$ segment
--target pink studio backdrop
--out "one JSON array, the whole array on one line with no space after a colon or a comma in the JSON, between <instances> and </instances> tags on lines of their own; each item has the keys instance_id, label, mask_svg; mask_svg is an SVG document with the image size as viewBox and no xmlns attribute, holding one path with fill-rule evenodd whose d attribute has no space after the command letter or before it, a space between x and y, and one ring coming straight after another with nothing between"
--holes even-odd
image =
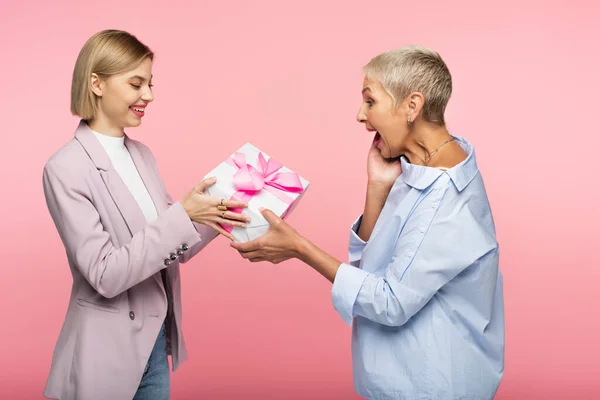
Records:
<instances>
[{"instance_id":1,"label":"pink studio backdrop","mask_svg":"<svg viewBox=\"0 0 600 400\"><path fill-rule=\"evenodd\" d=\"M474 142L496 219L505 284L506 332L506 371L497 399L600 399L599 291L597 283L600 278L598 164L600 145L598 119L600 13L594 1L506 1L490 6L478 1L443 2L314 1L160 2L23 2L2 1L0 9L0 107L2 136L0 225L2 264L0 288L3 325L0 334L0 399L41 399L54 345L65 314L71 282L63 248L45 206L41 183L42 166L53 152L71 138L78 121L68 113L71 72L80 47L91 34L106 28L120 28L134 33L158 54L154 68L156 101L148 108L143 126L128 133L153 149L170 192L177 200L209 170L247 140L308 178L313 185L289 220L301 233L345 261L349 225L363 208L367 152L372 137L354 119L361 101L361 66L378 53L407 44L419 43L437 49L447 61L454 78L454 93L446 114L450 129ZM330 283L297 261L278 265L250 264L229 248L221 237L183 269L184 330L191 358L172 377L172 399L353 399L349 330L331 306Z\"/></svg>"}]
</instances>

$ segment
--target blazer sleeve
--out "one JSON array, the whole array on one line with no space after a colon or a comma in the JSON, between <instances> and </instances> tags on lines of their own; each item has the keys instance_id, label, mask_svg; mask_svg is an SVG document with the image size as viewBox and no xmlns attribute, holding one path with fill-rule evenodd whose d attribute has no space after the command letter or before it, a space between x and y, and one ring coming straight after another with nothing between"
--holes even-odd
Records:
<instances>
[{"instance_id":1,"label":"blazer sleeve","mask_svg":"<svg viewBox=\"0 0 600 400\"><path fill-rule=\"evenodd\" d=\"M65 248L68 258L97 292L107 298L112 298L150 277L165 267L164 260L182 247L190 249L199 247L202 240L180 203L174 203L154 221L133 236L129 244L119 247L114 246L108 233L102 225L99 214L91 200L91 193L83 174L73 173L73 169L60 164L48 162L43 171L43 188L48 209Z\"/></svg>"},{"instance_id":2,"label":"blazer sleeve","mask_svg":"<svg viewBox=\"0 0 600 400\"><path fill-rule=\"evenodd\" d=\"M188 219L187 223L192 225L198 235L198 239L197 243L191 246L188 251L183 253L179 258L180 263L185 263L195 256L197 254L207 245L214 239L218 236L219 233L211 227L201 224L192 221ZM174 202L168 192L166 192L168 200L168 206L172 207L180 203Z\"/></svg>"}]
</instances>

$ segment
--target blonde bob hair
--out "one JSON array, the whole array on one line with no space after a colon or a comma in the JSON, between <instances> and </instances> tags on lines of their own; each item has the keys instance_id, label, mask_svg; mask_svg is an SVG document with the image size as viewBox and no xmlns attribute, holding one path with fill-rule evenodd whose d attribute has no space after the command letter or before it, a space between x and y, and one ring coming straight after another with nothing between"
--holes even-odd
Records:
<instances>
[{"instance_id":1,"label":"blonde bob hair","mask_svg":"<svg viewBox=\"0 0 600 400\"><path fill-rule=\"evenodd\" d=\"M411 93L419 92L424 96L423 115L424 121L445 125L444 113L452 92L452 79L449 70L439 54L431 49L420 46L406 46L377 55L368 64L363 67L363 71L369 80L379 80L386 92L392 97L395 107Z\"/></svg>"},{"instance_id":2,"label":"blonde bob hair","mask_svg":"<svg viewBox=\"0 0 600 400\"><path fill-rule=\"evenodd\" d=\"M97 97L90 88L91 75L95 73L102 78L120 74L136 68L142 61L148 57L153 61L154 55L149 48L128 32L117 30L105 30L95 34L87 40L80 52L74 67L71 90L71 113L78 116L87 121L93 119L96 114L96 103Z\"/></svg>"}]
</instances>

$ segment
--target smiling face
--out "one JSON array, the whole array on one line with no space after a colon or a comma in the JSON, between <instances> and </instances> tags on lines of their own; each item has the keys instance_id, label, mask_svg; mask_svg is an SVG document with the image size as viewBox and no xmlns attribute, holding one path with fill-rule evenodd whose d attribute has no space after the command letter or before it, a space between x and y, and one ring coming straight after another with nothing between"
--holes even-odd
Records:
<instances>
[{"instance_id":1,"label":"smiling face","mask_svg":"<svg viewBox=\"0 0 600 400\"><path fill-rule=\"evenodd\" d=\"M365 124L367 131L371 132L375 132L375 139L383 157L388 158L396 158L400 156L402 151L403 145L409 133L410 128L407 122L408 116L408 107L405 100L395 108L393 99L385 90L379 81L365 77L363 83L363 87L362 91L363 101L357 116L358 121Z\"/></svg>"},{"instance_id":2,"label":"smiling face","mask_svg":"<svg viewBox=\"0 0 600 400\"><path fill-rule=\"evenodd\" d=\"M114 129L121 129L140 126L146 107L154 98L152 92L152 62L151 58L145 58L135 69L105 78L92 74L91 81L92 91L96 94L98 111L94 119L96 124Z\"/></svg>"}]
</instances>

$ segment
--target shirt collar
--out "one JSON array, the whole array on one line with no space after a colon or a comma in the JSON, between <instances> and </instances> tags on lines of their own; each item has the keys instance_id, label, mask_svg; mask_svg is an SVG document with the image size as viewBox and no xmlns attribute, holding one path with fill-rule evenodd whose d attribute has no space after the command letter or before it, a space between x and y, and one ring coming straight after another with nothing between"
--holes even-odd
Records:
<instances>
[{"instance_id":1,"label":"shirt collar","mask_svg":"<svg viewBox=\"0 0 600 400\"><path fill-rule=\"evenodd\" d=\"M478 173L474 148L471 143L464 138L452 135L452 136L463 148L467 154L467 158L452 168L445 171L435 168L417 165L409 163L405 156L401 156L402 175L406 184L419 190L423 190L430 186L438 177L445 173L449 175L453 183L458 191L462 191L472 180Z\"/></svg>"}]
</instances>

